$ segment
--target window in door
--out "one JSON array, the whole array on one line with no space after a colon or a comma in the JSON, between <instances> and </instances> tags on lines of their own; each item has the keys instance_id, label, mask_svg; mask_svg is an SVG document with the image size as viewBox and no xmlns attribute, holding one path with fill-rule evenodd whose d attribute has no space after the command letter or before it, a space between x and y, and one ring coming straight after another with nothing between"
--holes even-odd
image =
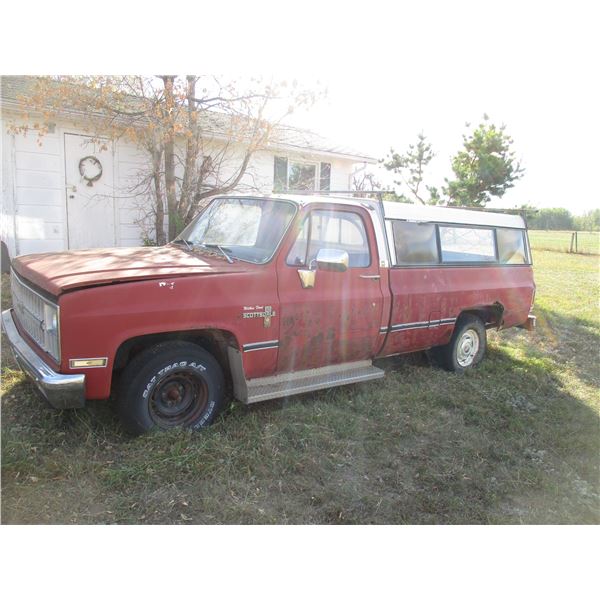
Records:
<instances>
[{"instance_id":1,"label":"window in door","mask_svg":"<svg viewBox=\"0 0 600 600\"><path fill-rule=\"evenodd\" d=\"M361 217L357 213L337 211L313 210L304 220L297 238L287 257L287 264L293 266L308 266L316 257L319 250L323 248L345 250L349 256L349 268L368 267L371 263L368 239L364 223Z\"/></svg>"}]
</instances>

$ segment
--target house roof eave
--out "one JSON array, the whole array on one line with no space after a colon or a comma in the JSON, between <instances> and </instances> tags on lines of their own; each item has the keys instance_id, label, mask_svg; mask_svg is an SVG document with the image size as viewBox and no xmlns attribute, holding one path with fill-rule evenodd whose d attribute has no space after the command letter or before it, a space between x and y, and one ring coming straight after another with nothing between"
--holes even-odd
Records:
<instances>
[{"instance_id":1,"label":"house roof eave","mask_svg":"<svg viewBox=\"0 0 600 600\"><path fill-rule=\"evenodd\" d=\"M274 152L279 151L283 152L304 153L312 154L313 155L339 159L370 164L376 164L379 162L376 158L360 154L348 153L332 150L317 149L304 146L300 146L289 144L273 143L269 145L268 149Z\"/></svg>"},{"instance_id":2,"label":"house roof eave","mask_svg":"<svg viewBox=\"0 0 600 600\"><path fill-rule=\"evenodd\" d=\"M361 152L357 152L353 147L340 144L325 138L321 135L306 129L281 124L274 128L273 134L264 149L271 152L282 152L298 154L308 154L318 157L324 157L368 164L376 164L378 160ZM37 116L41 111L27 110L17 93L26 94L28 82L35 78L19 77L2 77L0 89L0 108L4 111L11 113L23 113ZM216 112L210 114L201 128L204 139L229 143L233 142L243 146L246 140L240 138L233 140L219 130L221 125L227 121L228 116ZM84 121L91 116L106 116L99 113L89 113L74 107L62 106L57 112L56 118L72 119L75 123L82 119L81 128L85 130Z\"/></svg>"}]
</instances>

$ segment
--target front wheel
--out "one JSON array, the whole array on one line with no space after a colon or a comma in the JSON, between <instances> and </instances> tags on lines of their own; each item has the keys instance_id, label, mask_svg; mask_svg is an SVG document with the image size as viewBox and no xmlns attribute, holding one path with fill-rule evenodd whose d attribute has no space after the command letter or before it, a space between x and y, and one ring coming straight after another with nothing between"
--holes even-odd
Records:
<instances>
[{"instance_id":1,"label":"front wheel","mask_svg":"<svg viewBox=\"0 0 600 600\"><path fill-rule=\"evenodd\" d=\"M485 354L487 345L486 330L482 320L473 315L466 315L459 319L450 341L447 345L435 349L435 355L441 363L446 369L460 373L475 366L480 363Z\"/></svg>"},{"instance_id":2,"label":"front wheel","mask_svg":"<svg viewBox=\"0 0 600 600\"><path fill-rule=\"evenodd\" d=\"M224 405L224 383L223 372L214 357L202 348L193 343L178 341L158 344L140 353L130 362L122 373L118 395L118 411L125 428L133 434L141 434L154 428L167 429L178 427L200 429L211 424Z\"/></svg>"}]
</instances>

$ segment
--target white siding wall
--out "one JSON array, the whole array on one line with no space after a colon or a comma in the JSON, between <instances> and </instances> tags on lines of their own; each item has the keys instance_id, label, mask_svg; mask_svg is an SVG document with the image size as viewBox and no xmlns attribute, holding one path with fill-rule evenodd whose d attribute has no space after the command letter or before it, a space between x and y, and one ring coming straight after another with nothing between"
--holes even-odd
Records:
<instances>
[{"instance_id":1,"label":"white siding wall","mask_svg":"<svg viewBox=\"0 0 600 600\"><path fill-rule=\"evenodd\" d=\"M259 191L265 194L269 194L273 191L274 175L274 153L262 151L256 153L250 162L248 172L244 178L243 183L249 185L257 185Z\"/></svg>"},{"instance_id":2,"label":"white siding wall","mask_svg":"<svg viewBox=\"0 0 600 600\"><path fill-rule=\"evenodd\" d=\"M351 190L351 176L355 169L355 162L348 160L336 159L331 161L332 166L331 169L331 190Z\"/></svg>"},{"instance_id":3,"label":"white siding wall","mask_svg":"<svg viewBox=\"0 0 600 600\"><path fill-rule=\"evenodd\" d=\"M148 171L150 167L150 158L148 154L138 149L131 143L121 141L116 144L115 161L115 201L117 236L117 246L141 246L143 236L155 237L149 215L154 202L153 197L138 188L143 173Z\"/></svg>"},{"instance_id":4,"label":"white siding wall","mask_svg":"<svg viewBox=\"0 0 600 600\"><path fill-rule=\"evenodd\" d=\"M8 248L18 254L51 251L59 251L65 248L66 227L63 150L61 136L56 132L50 133L40 139L35 132L27 135L6 135L8 148L11 154L7 168L13 181L7 199L14 213L15 241L14 248Z\"/></svg>"},{"instance_id":5,"label":"white siding wall","mask_svg":"<svg viewBox=\"0 0 600 600\"><path fill-rule=\"evenodd\" d=\"M13 150L12 139L8 134L5 126L0 118L0 143L1 165L0 179L1 183L1 201L0 238L7 246L10 256L15 256L14 219L14 204L13 197L14 175L12 167L12 154Z\"/></svg>"},{"instance_id":6,"label":"white siding wall","mask_svg":"<svg viewBox=\"0 0 600 600\"><path fill-rule=\"evenodd\" d=\"M85 131L66 123L57 123L55 131L46 135L40 140L34 131L25 136L6 133L8 123L0 122L2 131L2 240L7 244L11 256L36 252L68 250L67 214L66 209L64 133L85 135ZM115 239L118 246L140 246L144 235L154 236L151 220L145 217L153 203L153 198L133 189L140 179L140 174L148 169L150 159L148 154L138 149L131 143L120 141L114 144ZM326 156L300 152L296 153L262 151L255 154L241 183L241 191L254 190L269 194L273 188L274 156L298 157L302 160L331 163L331 190L348 189L355 163L351 160L331 159ZM220 175L224 179L232 174L243 155L241 150L236 154L232 154Z\"/></svg>"}]
</instances>

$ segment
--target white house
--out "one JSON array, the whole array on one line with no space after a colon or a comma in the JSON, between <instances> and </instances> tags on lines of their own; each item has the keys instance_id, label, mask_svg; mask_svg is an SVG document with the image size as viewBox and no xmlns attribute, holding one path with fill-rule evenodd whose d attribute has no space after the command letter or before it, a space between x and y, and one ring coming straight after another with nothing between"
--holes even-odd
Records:
<instances>
[{"instance_id":1,"label":"white house","mask_svg":"<svg viewBox=\"0 0 600 600\"><path fill-rule=\"evenodd\" d=\"M72 113L53 120L47 134L40 139L34 130L25 135L12 133L11 124L24 123L24 109L20 100L28 78L18 77L2 77L0 98L2 218L1 235L3 259L29 253L96 247L141 245L147 234L139 196L130 191L149 161L148 155L127 141L107 142L104 149L86 134L84 127L75 126ZM329 142L317 134L296 128L279 129L278 139L265 150L255 153L247 174L260 192L269 193L278 185L290 189L347 190L351 187L352 175L366 163L376 163L375 159Z\"/></svg>"}]
</instances>

